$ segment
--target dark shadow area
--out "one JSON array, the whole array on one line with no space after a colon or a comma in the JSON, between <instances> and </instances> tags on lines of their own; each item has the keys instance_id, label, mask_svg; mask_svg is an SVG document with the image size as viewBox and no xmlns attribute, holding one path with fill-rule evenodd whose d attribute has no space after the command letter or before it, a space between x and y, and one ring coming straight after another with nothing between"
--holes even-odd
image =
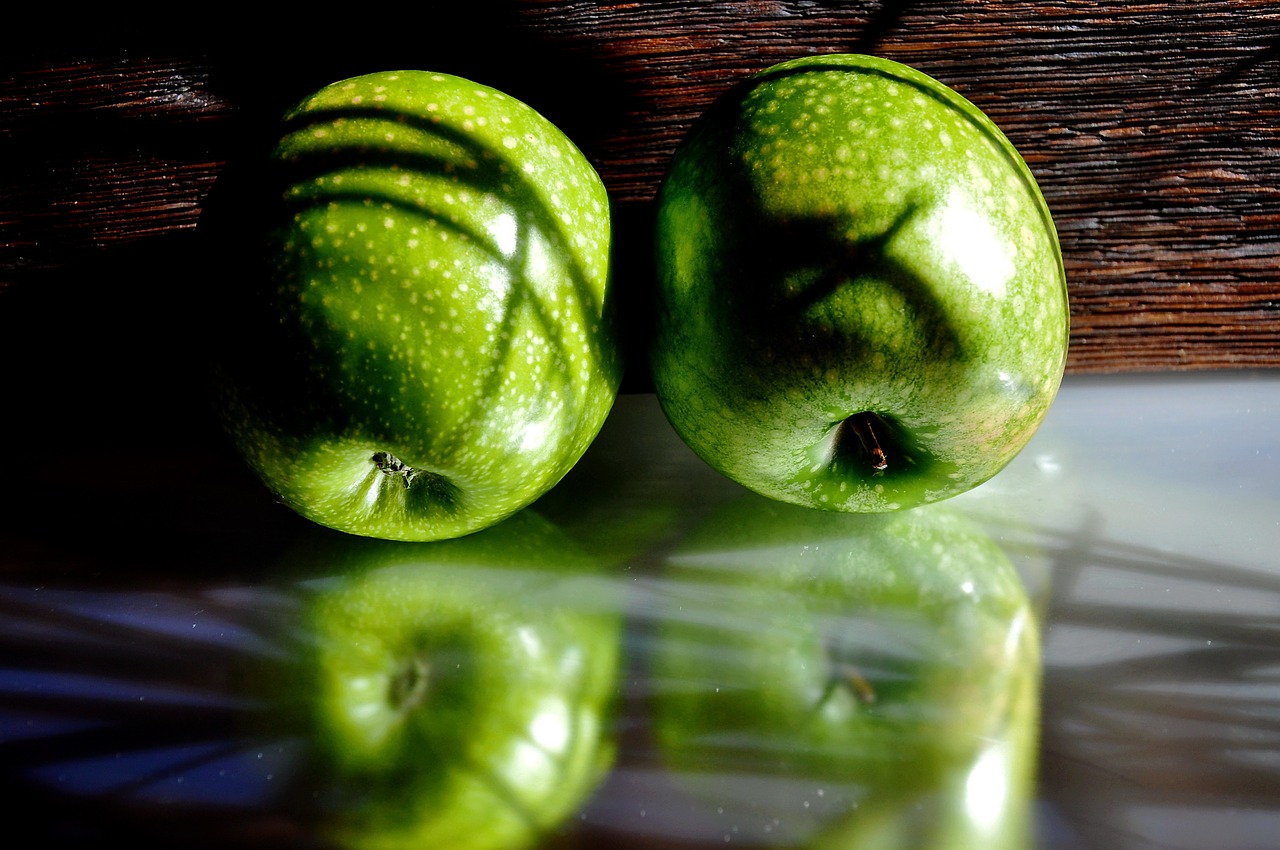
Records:
<instances>
[{"instance_id":1,"label":"dark shadow area","mask_svg":"<svg viewBox=\"0 0 1280 850\"><path fill-rule=\"evenodd\" d=\"M542 32L531 4L517 0L471 0L465 3L432 2L397 7L353 24L327 13L259 16L252 21L202 21L199 26L138 24L107 14L100 21L77 12L77 27L59 26L61 14L37 12L0 57L0 74L63 65L72 71L81 63L118 61L123 65L154 60L162 68L166 57L198 57L213 94L235 108L241 135L249 137L268 128L299 99L329 83L374 71L423 70L453 74L497 88L533 106L586 149L613 130L634 102L624 82L589 56L550 42Z\"/></svg>"},{"instance_id":2,"label":"dark shadow area","mask_svg":"<svg viewBox=\"0 0 1280 850\"><path fill-rule=\"evenodd\" d=\"M1196 92L1202 94L1211 92L1215 89L1240 83L1266 66L1273 66L1280 62L1280 35L1275 35L1255 47L1249 55L1241 59L1217 74L1209 76L1202 82L1196 86ZM1280 71L1273 68L1270 72L1269 79L1265 78L1259 82L1274 84L1280 75Z\"/></svg>"},{"instance_id":3,"label":"dark shadow area","mask_svg":"<svg viewBox=\"0 0 1280 850\"><path fill-rule=\"evenodd\" d=\"M649 368L649 341L652 337L656 310L654 297L653 208L651 204L621 206L615 205L612 211L613 229L611 276L616 313L620 347L623 354L623 374L620 392L625 393L653 393L653 383Z\"/></svg>"},{"instance_id":4,"label":"dark shadow area","mask_svg":"<svg viewBox=\"0 0 1280 850\"><path fill-rule=\"evenodd\" d=\"M214 324L217 281L204 280L200 272L207 262L192 234L173 234L107 250L91 261L69 265L0 292L0 395L7 403L0 421L0 466L7 483L0 504L0 547L23 555L31 575L52 576L97 560L108 575L167 574L180 562L184 571L253 571L256 557L271 550L274 533L291 522L253 480L220 433L210 392L208 361L209 340L229 332ZM5 569L23 569L11 561Z\"/></svg>"},{"instance_id":5,"label":"dark shadow area","mask_svg":"<svg viewBox=\"0 0 1280 850\"><path fill-rule=\"evenodd\" d=\"M528 19L527 4L513 0L476 0L466 3L430 3L396 8L394 12L349 32L325 14L304 22L291 17L255 26L251 32L225 33L219 37L204 36L202 40L209 59L212 90L238 105L250 132L267 128L298 100L327 84L366 73L395 70L424 70L451 74L496 88L530 105L563 130L589 157L596 142L614 132L634 103L623 80L587 56L548 43Z\"/></svg>"},{"instance_id":6,"label":"dark shadow area","mask_svg":"<svg viewBox=\"0 0 1280 850\"><path fill-rule=\"evenodd\" d=\"M878 11L873 16L855 43L850 46L850 52L870 54L876 54L881 45L912 11L914 7L924 5L918 0L883 0ZM837 2L826 4L838 9L844 4Z\"/></svg>"}]
</instances>

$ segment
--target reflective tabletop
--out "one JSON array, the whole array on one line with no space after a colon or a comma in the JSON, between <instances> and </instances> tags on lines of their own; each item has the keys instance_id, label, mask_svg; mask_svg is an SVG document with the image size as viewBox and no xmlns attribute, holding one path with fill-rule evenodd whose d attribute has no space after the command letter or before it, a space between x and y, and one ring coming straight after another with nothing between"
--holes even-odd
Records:
<instances>
[{"instance_id":1,"label":"reflective tabletop","mask_svg":"<svg viewBox=\"0 0 1280 850\"><path fill-rule=\"evenodd\" d=\"M519 688L572 686L531 713L510 762L486 761L507 743L485 744L480 786L507 777L487 824L538 822L537 838L512 838L508 847L957 847L986 834L992 847L1220 850L1275 847L1280 830L1280 459L1274 423L1280 414L1280 373L1231 372L1159 376L1069 376L1041 431L1007 469L976 490L906 519L875 522L777 507L717 475L680 443L651 394L623 394L599 439L561 485L501 530L429 552L429 587L415 590L399 549L381 551L311 526L272 501L215 437L154 451L144 439L101 447L90 462L14 448L0 466L8 484L0 530L0 773L9 823L56 845L115 837L143 846L410 846L380 839L370 817L308 820L295 805L300 796L339 809L328 782L345 768L315 761L310 711L328 679L290 660L298 651L329 673L362 621L333 600L354 586L369 599L467 599L468 611L502 612L520 641L497 635L474 654L524 646L475 696L467 679L436 679L470 708L433 752L438 759L497 711L519 712ZM399 773L360 790L366 809L415 807ZM820 677L806 681L802 641L821 643ZM809 715L788 715L788 689L805 690ZM426 685L401 671L386 686L401 695ZM471 846L502 846L498 825L477 830Z\"/></svg>"}]
</instances>

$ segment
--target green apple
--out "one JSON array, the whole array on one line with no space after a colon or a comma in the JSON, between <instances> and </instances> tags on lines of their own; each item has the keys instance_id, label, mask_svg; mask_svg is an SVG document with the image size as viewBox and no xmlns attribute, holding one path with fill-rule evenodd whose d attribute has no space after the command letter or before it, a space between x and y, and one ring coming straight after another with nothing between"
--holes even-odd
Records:
<instances>
[{"instance_id":1,"label":"green apple","mask_svg":"<svg viewBox=\"0 0 1280 850\"><path fill-rule=\"evenodd\" d=\"M271 686L281 725L274 730L306 742L306 757L292 794L324 843L363 850L440 847L455 850L511 850L532 845L573 815L600 783L614 757L612 714L616 696L621 637L617 598L592 559L579 553L555 527L528 509L489 529L455 540L422 543L376 540L327 531L289 559L327 577L298 583L306 592L296 652Z\"/></svg>"},{"instance_id":2,"label":"green apple","mask_svg":"<svg viewBox=\"0 0 1280 850\"><path fill-rule=\"evenodd\" d=\"M1026 834L1037 743L1040 670L1038 621L1015 567L997 544L964 516L939 505L877 515L816 511L748 493L693 533L669 559L664 583L666 610L655 617L654 720L659 749L683 786L739 830L739 838L777 846L864 848L1019 847Z\"/></svg>"},{"instance_id":3,"label":"green apple","mask_svg":"<svg viewBox=\"0 0 1280 850\"><path fill-rule=\"evenodd\" d=\"M766 69L727 93L697 122L677 151L659 192L656 227L657 311L650 366L656 392L675 430L706 462L735 481L769 497L812 507L855 512L882 512L937 501L971 489L1003 469L1037 430L1060 386L1068 343L1069 309L1059 243L1049 209L1028 166L993 122L962 96L922 73L892 61L857 54L805 57Z\"/></svg>"},{"instance_id":4,"label":"green apple","mask_svg":"<svg viewBox=\"0 0 1280 850\"><path fill-rule=\"evenodd\" d=\"M400 540L434 540L460 536L489 526L537 499L572 467L601 427L617 394L622 369L609 287L611 230L609 201L599 175L566 136L531 107L497 90L455 76L414 71L369 74L326 86L289 111L256 200L265 236L260 266L227 286L233 290L219 369L225 419L237 449L281 501L317 523L354 534Z\"/></svg>"}]
</instances>

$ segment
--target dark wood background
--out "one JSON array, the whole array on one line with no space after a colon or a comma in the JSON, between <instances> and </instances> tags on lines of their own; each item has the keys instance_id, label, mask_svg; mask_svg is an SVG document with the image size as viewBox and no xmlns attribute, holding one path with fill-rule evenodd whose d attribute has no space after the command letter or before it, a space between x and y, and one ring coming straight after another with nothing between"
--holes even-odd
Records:
<instances>
[{"instance_id":1,"label":"dark wood background","mask_svg":"<svg viewBox=\"0 0 1280 850\"><path fill-rule=\"evenodd\" d=\"M200 317L203 250L195 236L203 206L228 164L257 154L283 108L332 80L374 70L414 67L465 75L523 98L562 127L598 167L616 203L619 285L641 294L649 284L648 233L652 197L669 156L689 124L717 94L745 75L788 57L821 52L872 52L913 65L956 88L988 113L1018 146L1040 182L1060 230L1072 302L1071 372L1183 370L1280 366L1280 4L1276 0L983 2L979 0L817 2L813 0L613 3L474 1L384 7L366 20L318 13L311 23L250 21L222 27L133 28L121 25L9 28L0 62L0 335L0 357L29 361L70 350L82 359L117 358L99 370L126 371L181 347ZM648 377L632 363L629 386L642 388Z\"/></svg>"}]
</instances>

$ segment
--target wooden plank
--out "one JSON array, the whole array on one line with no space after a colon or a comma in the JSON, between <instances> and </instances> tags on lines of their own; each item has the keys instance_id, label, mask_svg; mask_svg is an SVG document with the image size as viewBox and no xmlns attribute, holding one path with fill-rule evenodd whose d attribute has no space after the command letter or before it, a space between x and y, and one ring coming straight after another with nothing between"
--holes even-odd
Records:
<instances>
[{"instance_id":1,"label":"wooden plank","mask_svg":"<svg viewBox=\"0 0 1280 850\"><path fill-rule=\"evenodd\" d=\"M264 145L278 112L311 89L344 76L389 67L425 67L469 76L523 98L561 125L596 163L615 201L618 222L619 282L640 304L648 287L648 228L652 198L669 156L693 119L725 88L753 71L794 55L830 52L873 52L914 65L956 88L989 113L1018 146L1040 181L1060 230L1072 298L1073 332L1069 368L1074 372L1280 367L1280 6L1273 0L1208 0L1204 2L979 2L975 0L814 2L810 0L616 3L510 1L412 13L343 39L319 23L278 30L205 32L198 38L155 38L118 26L90 36L16 45L0 63L0 310L19 288L55 286L128 263L140 286L172 275L174 259L190 249L203 204L227 165Z\"/></svg>"}]
</instances>

